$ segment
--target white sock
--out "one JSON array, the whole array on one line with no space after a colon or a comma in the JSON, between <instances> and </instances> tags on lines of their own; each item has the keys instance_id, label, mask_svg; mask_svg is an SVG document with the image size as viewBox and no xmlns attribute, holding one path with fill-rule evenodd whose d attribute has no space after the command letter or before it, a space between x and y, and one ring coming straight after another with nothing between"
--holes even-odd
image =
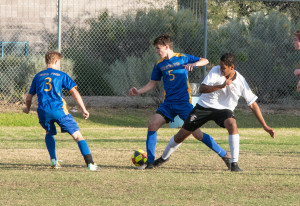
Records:
<instances>
[{"instance_id":1,"label":"white sock","mask_svg":"<svg viewBox=\"0 0 300 206\"><path fill-rule=\"evenodd\" d=\"M174 135L170 140L162 155L162 159L164 159L164 160L170 157L173 152L181 145L181 143L179 144L174 141Z\"/></svg>"},{"instance_id":2,"label":"white sock","mask_svg":"<svg viewBox=\"0 0 300 206\"><path fill-rule=\"evenodd\" d=\"M238 162L239 154L239 140L240 142L239 134L235 134L233 135L229 135L229 143L231 154L231 162Z\"/></svg>"}]
</instances>

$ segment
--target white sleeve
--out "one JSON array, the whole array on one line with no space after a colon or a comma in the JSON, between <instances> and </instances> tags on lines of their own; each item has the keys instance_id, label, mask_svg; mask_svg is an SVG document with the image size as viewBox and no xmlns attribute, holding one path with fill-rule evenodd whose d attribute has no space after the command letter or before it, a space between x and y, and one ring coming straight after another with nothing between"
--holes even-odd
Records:
<instances>
[{"instance_id":1,"label":"white sleeve","mask_svg":"<svg viewBox=\"0 0 300 206\"><path fill-rule=\"evenodd\" d=\"M203 81L202 84L204 84L208 86L214 86L216 83L216 81L220 75L218 72L219 70L219 66L214 66L216 67L213 67Z\"/></svg>"},{"instance_id":2,"label":"white sleeve","mask_svg":"<svg viewBox=\"0 0 300 206\"><path fill-rule=\"evenodd\" d=\"M245 79L243 78L244 89L243 90L242 95L246 101L248 106L249 106L256 101L258 97L253 93Z\"/></svg>"}]
</instances>

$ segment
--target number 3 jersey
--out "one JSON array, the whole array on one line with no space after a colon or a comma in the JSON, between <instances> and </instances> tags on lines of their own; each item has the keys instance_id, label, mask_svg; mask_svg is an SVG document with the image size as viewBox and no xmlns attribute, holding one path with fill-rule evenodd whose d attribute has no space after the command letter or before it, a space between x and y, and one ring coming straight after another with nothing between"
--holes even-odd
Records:
<instances>
[{"instance_id":1,"label":"number 3 jersey","mask_svg":"<svg viewBox=\"0 0 300 206\"><path fill-rule=\"evenodd\" d=\"M164 94L164 103L176 103L191 102L191 90L188 79L188 73L185 69L183 65L196 62L201 58L186 54L176 53L175 52L174 56L169 59L160 59L155 65L152 72L151 80L156 81L160 81L163 76Z\"/></svg>"},{"instance_id":2,"label":"number 3 jersey","mask_svg":"<svg viewBox=\"0 0 300 206\"><path fill-rule=\"evenodd\" d=\"M61 71L50 68L46 68L48 69L42 71L35 75L30 88L29 94L33 95L37 94L38 102L38 109L37 109L40 121L52 119L58 119L63 116L69 114L66 104L65 100L63 98L62 89L65 89L69 91L73 88L77 86L75 82L65 73Z\"/></svg>"}]
</instances>

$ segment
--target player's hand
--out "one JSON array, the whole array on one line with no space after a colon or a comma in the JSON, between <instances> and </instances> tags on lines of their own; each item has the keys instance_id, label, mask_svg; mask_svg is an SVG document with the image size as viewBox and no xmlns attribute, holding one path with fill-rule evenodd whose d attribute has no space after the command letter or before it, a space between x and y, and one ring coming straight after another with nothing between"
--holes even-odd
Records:
<instances>
[{"instance_id":1,"label":"player's hand","mask_svg":"<svg viewBox=\"0 0 300 206\"><path fill-rule=\"evenodd\" d=\"M84 118L84 119L88 119L89 117L89 112L86 110L82 112L82 114Z\"/></svg>"},{"instance_id":2,"label":"player's hand","mask_svg":"<svg viewBox=\"0 0 300 206\"><path fill-rule=\"evenodd\" d=\"M132 87L129 91L129 95L131 96L135 96L139 95L139 93L137 89L138 88Z\"/></svg>"},{"instance_id":3,"label":"player's hand","mask_svg":"<svg viewBox=\"0 0 300 206\"><path fill-rule=\"evenodd\" d=\"M22 109L24 113L28 114L30 110L31 109L29 109L26 107L25 107Z\"/></svg>"},{"instance_id":4,"label":"player's hand","mask_svg":"<svg viewBox=\"0 0 300 206\"><path fill-rule=\"evenodd\" d=\"M223 85L221 85L221 88L225 88L226 87L232 83L232 79L226 79Z\"/></svg>"},{"instance_id":5,"label":"player's hand","mask_svg":"<svg viewBox=\"0 0 300 206\"><path fill-rule=\"evenodd\" d=\"M295 76L299 76L300 74L300 69L295 69L294 72Z\"/></svg>"},{"instance_id":6,"label":"player's hand","mask_svg":"<svg viewBox=\"0 0 300 206\"><path fill-rule=\"evenodd\" d=\"M264 128L265 131L269 133L272 138L275 139L275 134L274 130L270 127L266 125Z\"/></svg>"},{"instance_id":7,"label":"player's hand","mask_svg":"<svg viewBox=\"0 0 300 206\"><path fill-rule=\"evenodd\" d=\"M188 64L186 65L182 65L184 66L186 71L192 71L194 67L194 64Z\"/></svg>"}]
</instances>

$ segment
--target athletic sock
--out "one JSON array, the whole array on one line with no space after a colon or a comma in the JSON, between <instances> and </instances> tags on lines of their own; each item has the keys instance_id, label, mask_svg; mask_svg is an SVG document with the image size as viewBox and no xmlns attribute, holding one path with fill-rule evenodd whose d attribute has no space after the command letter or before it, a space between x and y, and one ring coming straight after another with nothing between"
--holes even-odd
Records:
<instances>
[{"instance_id":1,"label":"athletic sock","mask_svg":"<svg viewBox=\"0 0 300 206\"><path fill-rule=\"evenodd\" d=\"M50 156L50 159L54 159L57 160L56 153L56 148L54 135L48 134L45 135L45 140L46 146Z\"/></svg>"},{"instance_id":2,"label":"athletic sock","mask_svg":"<svg viewBox=\"0 0 300 206\"><path fill-rule=\"evenodd\" d=\"M78 140L78 145L81 153L84 158L85 161L87 165L91 163L94 164L92 156L90 150L86 141L87 140L80 140L79 142Z\"/></svg>"},{"instance_id":3,"label":"athletic sock","mask_svg":"<svg viewBox=\"0 0 300 206\"><path fill-rule=\"evenodd\" d=\"M174 135L170 140L168 144L163 153L162 158L163 159L165 160L168 159L175 150L180 147L181 143L179 144L174 141Z\"/></svg>"},{"instance_id":4,"label":"athletic sock","mask_svg":"<svg viewBox=\"0 0 300 206\"><path fill-rule=\"evenodd\" d=\"M155 156L155 149L157 141L157 132L155 131L148 131L147 136L146 146L147 150L147 162L150 163L154 162Z\"/></svg>"},{"instance_id":5,"label":"athletic sock","mask_svg":"<svg viewBox=\"0 0 300 206\"><path fill-rule=\"evenodd\" d=\"M238 162L239 154L239 134L235 134L233 135L229 135L229 144L231 152L231 162Z\"/></svg>"},{"instance_id":6,"label":"athletic sock","mask_svg":"<svg viewBox=\"0 0 300 206\"><path fill-rule=\"evenodd\" d=\"M226 151L217 144L213 138L209 135L205 133L202 134L204 134L202 140L203 143L218 154L220 157L224 157L226 155Z\"/></svg>"}]
</instances>

